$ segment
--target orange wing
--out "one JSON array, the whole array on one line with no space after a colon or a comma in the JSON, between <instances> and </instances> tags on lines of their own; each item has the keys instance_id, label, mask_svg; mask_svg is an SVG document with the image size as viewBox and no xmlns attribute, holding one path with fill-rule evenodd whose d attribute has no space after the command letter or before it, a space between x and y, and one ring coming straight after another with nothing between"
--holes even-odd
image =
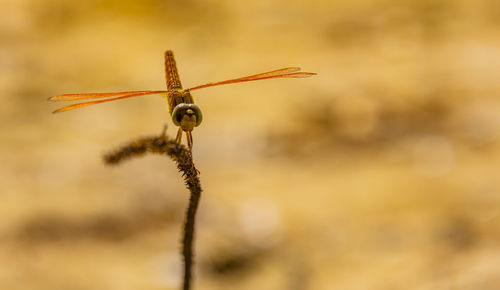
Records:
<instances>
[{"instance_id":1,"label":"orange wing","mask_svg":"<svg viewBox=\"0 0 500 290\"><path fill-rule=\"evenodd\" d=\"M53 96L47 99L50 101L60 101L79 100L83 100L103 98L123 96L126 95L132 95L153 94L166 93L169 91L128 91L127 92L123 92L101 93L94 93L72 94L66 94Z\"/></svg>"},{"instance_id":2,"label":"orange wing","mask_svg":"<svg viewBox=\"0 0 500 290\"><path fill-rule=\"evenodd\" d=\"M70 105L59 109L52 113L57 113L80 108L96 104L112 101L128 98L146 95L167 93L170 91L132 91L128 92L107 93L74 94L67 94L55 96L48 99L51 101L82 100L100 98L115 97L111 98L102 100L87 102Z\"/></svg>"},{"instance_id":3,"label":"orange wing","mask_svg":"<svg viewBox=\"0 0 500 290\"><path fill-rule=\"evenodd\" d=\"M190 88L189 90L194 90L209 87L220 85L235 83L267 79L276 78L299 78L308 77L316 74L317 73L301 72L296 72L301 69L298 67L289 67L272 71L244 77L240 78L232 79L224 81L208 83L206 84Z\"/></svg>"}]
</instances>

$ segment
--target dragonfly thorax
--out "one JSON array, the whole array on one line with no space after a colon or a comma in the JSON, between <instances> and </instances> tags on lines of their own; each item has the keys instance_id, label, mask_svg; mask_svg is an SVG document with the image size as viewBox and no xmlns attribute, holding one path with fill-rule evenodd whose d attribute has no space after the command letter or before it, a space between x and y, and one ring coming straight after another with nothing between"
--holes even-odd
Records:
<instances>
[{"instance_id":1,"label":"dragonfly thorax","mask_svg":"<svg viewBox=\"0 0 500 290\"><path fill-rule=\"evenodd\" d=\"M188 104L193 104L194 102L192 95L191 95L189 90L184 90L180 89L182 90L176 90L172 91L167 94L168 105L169 113L172 114L175 107L178 105L183 103Z\"/></svg>"},{"instance_id":2,"label":"dragonfly thorax","mask_svg":"<svg viewBox=\"0 0 500 290\"><path fill-rule=\"evenodd\" d=\"M192 131L194 127L196 127L200 125L202 121L202 113L199 107L194 104L180 103L173 109L172 115L172 119L174 124L181 127L183 131Z\"/></svg>"}]
</instances>

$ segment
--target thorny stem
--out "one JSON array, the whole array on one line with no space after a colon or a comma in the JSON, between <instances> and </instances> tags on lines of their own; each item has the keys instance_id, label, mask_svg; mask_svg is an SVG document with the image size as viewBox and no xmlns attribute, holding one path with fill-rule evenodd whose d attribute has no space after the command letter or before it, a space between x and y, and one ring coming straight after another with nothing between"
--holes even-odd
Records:
<instances>
[{"instance_id":1,"label":"thorny stem","mask_svg":"<svg viewBox=\"0 0 500 290\"><path fill-rule=\"evenodd\" d=\"M202 191L197 169L195 168L190 150L167 137L164 131L159 137L145 137L137 139L104 156L105 163L109 165L115 165L130 158L143 156L147 153L160 154L164 154L169 156L175 161L180 172L182 172L182 176L190 193L189 205L187 210L182 244L183 246L182 253L184 260L184 271L183 290L189 290L192 276L193 254L193 246L195 222L195 217Z\"/></svg>"}]
</instances>

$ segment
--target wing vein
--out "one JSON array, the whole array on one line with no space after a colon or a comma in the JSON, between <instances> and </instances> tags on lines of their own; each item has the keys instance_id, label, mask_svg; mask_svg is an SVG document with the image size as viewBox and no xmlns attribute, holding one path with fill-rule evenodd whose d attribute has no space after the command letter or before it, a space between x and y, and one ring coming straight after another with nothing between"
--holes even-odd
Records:
<instances>
[{"instance_id":1,"label":"wing vein","mask_svg":"<svg viewBox=\"0 0 500 290\"><path fill-rule=\"evenodd\" d=\"M317 73L301 72L296 72L301 69L297 67L289 67L291 68L286 68L250 76L222 81L217 82L213 82L202 85L196 86L189 89L190 90L194 90L209 87L221 85L228 84L243 82L261 80L275 78L299 78L308 77L316 74Z\"/></svg>"},{"instance_id":2,"label":"wing vein","mask_svg":"<svg viewBox=\"0 0 500 290\"><path fill-rule=\"evenodd\" d=\"M166 93L169 91L129 91L125 92L121 92L101 93L93 93L71 94L66 94L53 96L48 99L50 101L60 101L81 100L94 99L114 97L122 96L127 95L134 95L151 94L155 94Z\"/></svg>"},{"instance_id":3,"label":"wing vein","mask_svg":"<svg viewBox=\"0 0 500 290\"><path fill-rule=\"evenodd\" d=\"M157 94L161 92L166 92L164 91L153 91L155 92L149 91L145 91L147 92L131 94L113 98L95 101L80 103L75 104L63 107L54 111L53 113L58 113L66 111L80 108L88 106L106 102L118 100L128 98L145 95Z\"/></svg>"}]
</instances>

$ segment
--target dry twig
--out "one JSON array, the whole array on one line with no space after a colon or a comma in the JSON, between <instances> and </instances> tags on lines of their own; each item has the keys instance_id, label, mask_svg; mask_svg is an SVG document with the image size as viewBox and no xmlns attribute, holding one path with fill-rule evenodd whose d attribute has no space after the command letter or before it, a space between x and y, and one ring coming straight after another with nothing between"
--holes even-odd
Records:
<instances>
[{"instance_id":1,"label":"dry twig","mask_svg":"<svg viewBox=\"0 0 500 290\"><path fill-rule=\"evenodd\" d=\"M146 153L161 154L167 155L175 161L188 189L190 192L190 198L185 220L182 253L184 260L184 272L183 289L186 290L190 289L191 276L193 261L193 244L195 220L195 216L202 190L197 170L193 164L191 151L184 146L167 137L164 131L159 137L143 137L131 142L104 156L105 163L111 165L115 165L121 162L136 157L144 156Z\"/></svg>"}]
</instances>

